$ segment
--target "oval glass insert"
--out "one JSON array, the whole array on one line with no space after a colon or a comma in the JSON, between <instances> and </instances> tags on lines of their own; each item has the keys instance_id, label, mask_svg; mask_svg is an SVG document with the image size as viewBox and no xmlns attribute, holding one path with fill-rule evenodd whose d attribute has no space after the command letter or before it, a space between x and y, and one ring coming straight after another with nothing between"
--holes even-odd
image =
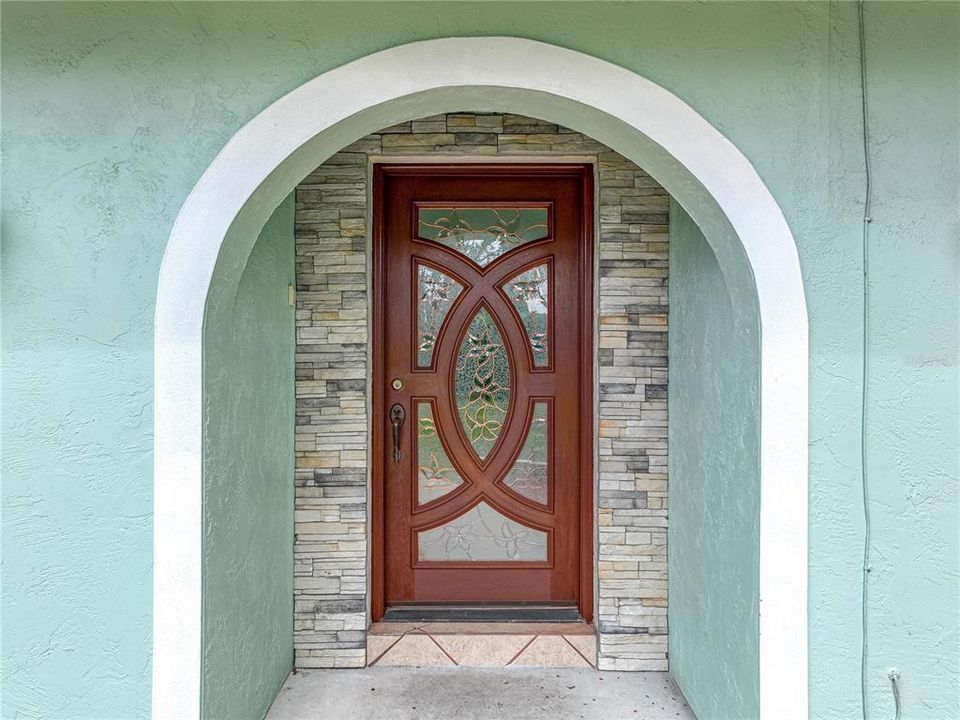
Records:
<instances>
[{"instance_id":1,"label":"oval glass insert","mask_svg":"<svg viewBox=\"0 0 960 720\"><path fill-rule=\"evenodd\" d=\"M438 527L417 533L418 555L420 561L462 561L501 562L505 561L540 562L547 560L547 532L527 527L506 517L485 502L481 502L462 515Z\"/></svg>"},{"instance_id":2,"label":"oval glass insert","mask_svg":"<svg viewBox=\"0 0 960 720\"><path fill-rule=\"evenodd\" d=\"M418 484L418 503L422 505L447 494L462 484L463 480L450 461L438 435L431 403L420 401L417 405L417 446Z\"/></svg>"},{"instance_id":3,"label":"oval glass insert","mask_svg":"<svg viewBox=\"0 0 960 720\"><path fill-rule=\"evenodd\" d=\"M459 349L455 363L455 381L456 409L466 436L475 453L481 461L486 457L500 435L510 402L510 382L511 378L509 362L499 330L485 307L481 307L472 319Z\"/></svg>"},{"instance_id":4,"label":"oval glass insert","mask_svg":"<svg viewBox=\"0 0 960 720\"><path fill-rule=\"evenodd\" d=\"M548 268L546 264L540 264L516 276L503 285L503 289L519 314L531 346L534 367L547 367L549 363L548 334L548 305L549 289Z\"/></svg>"},{"instance_id":5,"label":"oval glass insert","mask_svg":"<svg viewBox=\"0 0 960 720\"><path fill-rule=\"evenodd\" d=\"M548 208L488 207L484 208L418 207L418 235L422 239L438 242L466 256L482 267L508 252L524 244L549 237Z\"/></svg>"},{"instance_id":6,"label":"oval glass insert","mask_svg":"<svg viewBox=\"0 0 960 720\"><path fill-rule=\"evenodd\" d=\"M548 498L548 421L547 402L534 402L534 409L527 435L520 453L504 479L504 484L515 492L542 505L546 505Z\"/></svg>"},{"instance_id":7,"label":"oval glass insert","mask_svg":"<svg viewBox=\"0 0 960 720\"><path fill-rule=\"evenodd\" d=\"M418 280L417 301L417 367L430 367L434 349L442 323L454 302L463 289L462 285L440 271L428 266L418 264L417 271Z\"/></svg>"}]
</instances>

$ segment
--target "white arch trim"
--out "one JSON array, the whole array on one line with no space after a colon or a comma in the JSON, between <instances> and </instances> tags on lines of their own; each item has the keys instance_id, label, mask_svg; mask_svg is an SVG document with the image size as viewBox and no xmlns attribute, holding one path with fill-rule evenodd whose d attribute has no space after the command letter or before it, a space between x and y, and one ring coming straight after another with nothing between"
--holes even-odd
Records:
<instances>
[{"instance_id":1,"label":"white arch trim","mask_svg":"<svg viewBox=\"0 0 960 720\"><path fill-rule=\"evenodd\" d=\"M734 255L745 256L755 285L761 325L760 416L760 707L762 720L808 717L807 683L808 323L799 261L794 238L776 202L748 160L724 136L677 96L628 70L584 54L522 38L439 38L377 52L316 77L273 103L233 136L193 189L175 222L161 267L155 322L155 405L153 718L184 720L199 717L201 670L201 586L202 352L204 311L215 269L239 268L265 219L296 182L324 158L365 133L403 119L462 108L519 112L559 120L585 131L584 117L592 123L591 135L646 166L687 209L706 232L724 272L736 272ZM241 233L253 237L238 242L238 260L225 259L232 239ZM737 248L723 247L723 237L736 241Z\"/></svg>"}]
</instances>

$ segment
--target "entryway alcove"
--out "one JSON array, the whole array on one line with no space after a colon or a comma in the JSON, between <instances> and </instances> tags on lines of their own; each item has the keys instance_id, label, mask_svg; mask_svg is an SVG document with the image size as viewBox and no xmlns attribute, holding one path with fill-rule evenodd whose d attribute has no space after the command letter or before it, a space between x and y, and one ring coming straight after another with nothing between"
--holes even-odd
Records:
<instances>
[{"instance_id":1,"label":"entryway alcove","mask_svg":"<svg viewBox=\"0 0 960 720\"><path fill-rule=\"evenodd\" d=\"M630 670L667 670L667 306L669 194L646 173L604 144L558 124L514 114L459 112L412 120L366 136L335 154L297 185L294 221L297 239L297 404L294 644L298 669L412 662L501 665L531 662ZM397 427L397 459L392 458L390 410L404 414ZM389 621L365 637L368 621ZM463 625L484 618L504 626Z\"/></svg>"},{"instance_id":2,"label":"entryway alcove","mask_svg":"<svg viewBox=\"0 0 960 720\"><path fill-rule=\"evenodd\" d=\"M269 234L286 223L280 202L317 166L357 139L381 128L470 108L483 114L517 113L581 132L636 163L676 199L671 205L671 255L670 438L670 670L687 695L706 695L733 683L751 715L773 718L806 713L806 626L791 621L806 616L806 314L794 241L776 204L743 155L680 99L633 73L572 51L516 38L450 39L394 47L324 74L277 101L238 133L207 171L181 210L165 255L158 293L156 331L156 392L154 716L188 718L236 708L268 707L292 661L292 528L289 468L274 451L289 445L290 429L274 421L289 395L289 344L269 342L285 333L286 294L268 280L294 274L279 246L262 246L273 272L258 272L250 257L262 229ZM602 509L604 460L599 456L597 510ZM358 641L364 629L342 629L344 642ZM602 557L604 524L595 527ZM610 587L623 589L625 580L613 576ZM601 591L594 619L604 616ZM362 570L347 582L366 584Z\"/></svg>"}]
</instances>

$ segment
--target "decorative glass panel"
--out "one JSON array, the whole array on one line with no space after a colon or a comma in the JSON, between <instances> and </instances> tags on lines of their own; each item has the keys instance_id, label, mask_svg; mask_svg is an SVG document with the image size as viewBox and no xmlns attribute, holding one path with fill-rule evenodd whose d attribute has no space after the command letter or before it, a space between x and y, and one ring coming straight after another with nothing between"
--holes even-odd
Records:
<instances>
[{"instance_id":1,"label":"decorative glass panel","mask_svg":"<svg viewBox=\"0 0 960 720\"><path fill-rule=\"evenodd\" d=\"M501 337L496 325L485 308L480 308L471 321L456 358L456 371L455 386L457 411L468 439L478 457L483 460L495 443L500 434L510 401L510 370L509 363Z\"/></svg>"},{"instance_id":2,"label":"decorative glass panel","mask_svg":"<svg viewBox=\"0 0 960 720\"><path fill-rule=\"evenodd\" d=\"M461 253L481 266L485 266L502 255L526 243L548 237L548 208L517 208L501 207L479 208L420 208L418 210L418 234L423 239L435 241Z\"/></svg>"},{"instance_id":3,"label":"decorative glass panel","mask_svg":"<svg viewBox=\"0 0 960 720\"><path fill-rule=\"evenodd\" d=\"M504 290L519 314L529 339L533 353L533 362L535 367L546 367L549 363L547 335L548 329L548 272L547 265L543 264L534 267L513 278L503 286Z\"/></svg>"},{"instance_id":4,"label":"decorative glass panel","mask_svg":"<svg viewBox=\"0 0 960 720\"><path fill-rule=\"evenodd\" d=\"M427 402L418 402L417 449L418 475L418 503L423 504L447 494L463 483L462 479L450 461L440 441L436 427L431 404Z\"/></svg>"},{"instance_id":5,"label":"decorative glass panel","mask_svg":"<svg viewBox=\"0 0 960 720\"><path fill-rule=\"evenodd\" d=\"M418 303L417 314L418 332L417 367L427 367L431 364L433 352L442 323L450 308L462 290L462 285L438 270L424 265L418 265Z\"/></svg>"},{"instance_id":6,"label":"decorative glass panel","mask_svg":"<svg viewBox=\"0 0 960 720\"><path fill-rule=\"evenodd\" d=\"M528 434L520 453L504 480L504 484L515 492L545 506L547 502L547 485L548 475L547 471L548 453L548 421L547 404L543 402L536 402Z\"/></svg>"},{"instance_id":7,"label":"decorative glass panel","mask_svg":"<svg viewBox=\"0 0 960 720\"><path fill-rule=\"evenodd\" d=\"M504 516L485 502L481 502L462 515L436 528L418 533L418 552L420 561L547 561L547 536L545 532L526 527Z\"/></svg>"}]
</instances>

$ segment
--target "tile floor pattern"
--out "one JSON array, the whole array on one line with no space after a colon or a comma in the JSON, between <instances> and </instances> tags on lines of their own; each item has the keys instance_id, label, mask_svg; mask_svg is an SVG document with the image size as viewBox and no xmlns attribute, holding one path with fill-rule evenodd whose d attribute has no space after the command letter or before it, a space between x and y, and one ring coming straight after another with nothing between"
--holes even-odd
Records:
<instances>
[{"instance_id":1,"label":"tile floor pattern","mask_svg":"<svg viewBox=\"0 0 960 720\"><path fill-rule=\"evenodd\" d=\"M697 720L668 673L660 672L607 672L590 669L424 667L414 668L376 666L364 669L308 670L291 674L281 688L265 720Z\"/></svg>"},{"instance_id":2,"label":"tile floor pattern","mask_svg":"<svg viewBox=\"0 0 960 720\"><path fill-rule=\"evenodd\" d=\"M446 667L528 667L551 668L594 668L596 664L596 637L594 627L579 623L396 623L374 623L367 635L367 666Z\"/></svg>"}]
</instances>

